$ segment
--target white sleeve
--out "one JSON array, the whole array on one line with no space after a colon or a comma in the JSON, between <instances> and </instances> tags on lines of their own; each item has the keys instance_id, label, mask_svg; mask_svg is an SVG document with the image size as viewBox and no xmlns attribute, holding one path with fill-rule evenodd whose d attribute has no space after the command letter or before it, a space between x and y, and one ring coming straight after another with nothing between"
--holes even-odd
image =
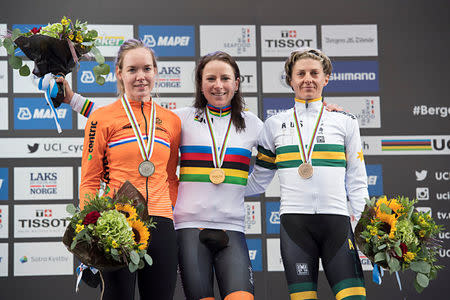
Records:
<instances>
[{"instance_id":1,"label":"white sleeve","mask_svg":"<svg viewBox=\"0 0 450 300\"><path fill-rule=\"evenodd\" d=\"M100 107L92 101L87 98L86 98L79 94L75 93L74 94L70 102L70 106L71 106L73 110L88 118L93 111Z\"/></svg>"},{"instance_id":2,"label":"white sleeve","mask_svg":"<svg viewBox=\"0 0 450 300\"><path fill-rule=\"evenodd\" d=\"M270 119L265 122L262 130L258 138L258 147L257 145L258 152L255 165L253 171L249 177L245 193L245 196L253 195L263 193L272 180L276 172L277 168L275 162L276 155L275 154L275 147L271 131L271 124L273 124Z\"/></svg>"},{"instance_id":3,"label":"white sleeve","mask_svg":"<svg viewBox=\"0 0 450 300\"><path fill-rule=\"evenodd\" d=\"M348 198L354 215L357 221L359 219L366 203L365 199L369 198L367 181L367 177L361 143L359 128L356 118L352 118L347 122L345 142L346 150L346 156L347 162L345 184Z\"/></svg>"}]
</instances>

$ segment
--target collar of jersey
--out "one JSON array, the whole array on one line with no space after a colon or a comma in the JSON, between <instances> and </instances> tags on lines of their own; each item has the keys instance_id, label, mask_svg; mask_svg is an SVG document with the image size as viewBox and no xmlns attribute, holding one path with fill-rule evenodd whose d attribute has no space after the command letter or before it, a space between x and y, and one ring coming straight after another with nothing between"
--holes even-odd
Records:
<instances>
[{"instance_id":1,"label":"collar of jersey","mask_svg":"<svg viewBox=\"0 0 450 300\"><path fill-rule=\"evenodd\" d=\"M208 107L211 114L217 117L222 117L230 115L231 111L231 105L226 106L222 107L216 107L212 105L208 104L207 103L207 107Z\"/></svg>"},{"instance_id":2,"label":"collar of jersey","mask_svg":"<svg viewBox=\"0 0 450 300\"><path fill-rule=\"evenodd\" d=\"M322 97L318 98L310 100L304 100L296 98L295 99L295 107L297 111L302 111L307 109L310 110L319 110L322 104Z\"/></svg>"},{"instance_id":3,"label":"collar of jersey","mask_svg":"<svg viewBox=\"0 0 450 300\"><path fill-rule=\"evenodd\" d=\"M142 102L143 101L138 101L128 98L128 103L129 101L130 105L135 106L141 106L141 102L142 104L143 102L144 106L151 105L151 104L153 100L152 97L150 101Z\"/></svg>"}]
</instances>

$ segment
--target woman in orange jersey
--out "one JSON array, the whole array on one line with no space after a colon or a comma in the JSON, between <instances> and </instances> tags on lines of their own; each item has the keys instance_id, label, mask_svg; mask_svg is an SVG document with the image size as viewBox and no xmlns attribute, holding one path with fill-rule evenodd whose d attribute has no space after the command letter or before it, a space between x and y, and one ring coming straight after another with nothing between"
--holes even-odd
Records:
<instances>
[{"instance_id":1,"label":"woman in orange jersey","mask_svg":"<svg viewBox=\"0 0 450 300\"><path fill-rule=\"evenodd\" d=\"M151 95L157 74L157 64L153 51L138 40L130 39L123 43L118 52L115 69L119 95L119 99L112 104L99 108L90 115L86 125L82 159L80 194L80 204L82 208L89 195L95 194L101 181L105 182L113 194L128 179L141 193L147 201L148 213L157 224L156 228L151 230L151 241L147 250L154 262L152 266L147 265L136 273L131 273L126 267L116 271L102 273L105 283L103 300L134 299L136 276L138 282L140 298L159 300L173 298L176 281L177 255L176 236L172 219L172 206L176 203L178 184L176 173L181 126L179 118L172 112L161 107L154 102Z\"/></svg>"}]
</instances>

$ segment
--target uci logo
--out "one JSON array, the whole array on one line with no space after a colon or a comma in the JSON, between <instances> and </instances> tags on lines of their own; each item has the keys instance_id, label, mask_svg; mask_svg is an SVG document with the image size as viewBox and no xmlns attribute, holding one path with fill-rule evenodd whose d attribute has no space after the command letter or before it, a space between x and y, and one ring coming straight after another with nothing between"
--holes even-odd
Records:
<instances>
[{"instance_id":1,"label":"uci logo","mask_svg":"<svg viewBox=\"0 0 450 300\"><path fill-rule=\"evenodd\" d=\"M95 82L95 78L92 72L93 71L82 71L81 79L80 79L82 83L86 84L90 84Z\"/></svg>"},{"instance_id":2,"label":"uci logo","mask_svg":"<svg viewBox=\"0 0 450 300\"><path fill-rule=\"evenodd\" d=\"M17 117L20 120L30 120L32 117L32 115L28 107L20 107L18 112Z\"/></svg>"},{"instance_id":3,"label":"uci logo","mask_svg":"<svg viewBox=\"0 0 450 300\"><path fill-rule=\"evenodd\" d=\"M155 47L156 45L156 41L154 37L152 36L154 35L144 35L143 43L147 46L150 47Z\"/></svg>"}]
</instances>

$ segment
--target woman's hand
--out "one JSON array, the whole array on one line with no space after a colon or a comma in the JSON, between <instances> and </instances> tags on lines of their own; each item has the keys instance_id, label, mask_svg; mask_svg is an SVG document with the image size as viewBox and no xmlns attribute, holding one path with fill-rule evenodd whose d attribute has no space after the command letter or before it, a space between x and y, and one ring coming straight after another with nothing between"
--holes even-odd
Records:
<instances>
[{"instance_id":1,"label":"woman's hand","mask_svg":"<svg viewBox=\"0 0 450 300\"><path fill-rule=\"evenodd\" d=\"M324 103L326 110L331 112L332 111L343 111L343 108L336 104L330 103L332 104L327 104L324 100Z\"/></svg>"},{"instance_id":2,"label":"woman's hand","mask_svg":"<svg viewBox=\"0 0 450 300\"><path fill-rule=\"evenodd\" d=\"M74 94L74 93L69 85L69 84L65 78L61 76L57 78L56 77L56 82L59 83L63 83L65 95L64 99L61 101L64 103L70 104L72 98Z\"/></svg>"}]
</instances>

